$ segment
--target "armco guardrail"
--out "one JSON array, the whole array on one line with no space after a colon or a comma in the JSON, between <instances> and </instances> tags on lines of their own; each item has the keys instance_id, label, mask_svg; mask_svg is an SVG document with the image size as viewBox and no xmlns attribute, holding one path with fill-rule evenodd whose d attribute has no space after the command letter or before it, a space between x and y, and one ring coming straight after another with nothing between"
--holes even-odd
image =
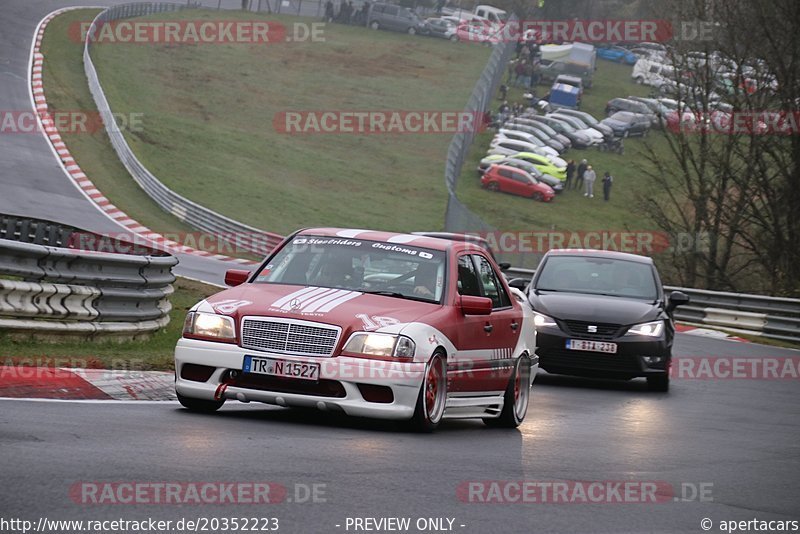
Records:
<instances>
[{"instance_id":1,"label":"armco guardrail","mask_svg":"<svg viewBox=\"0 0 800 534\"><path fill-rule=\"evenodd\" d=\"M120 19L144 16L157 13L170 12L200 7L194 4L136 3L119 5L102 11L92 22L87 32L83 56L85 74L87 78L90 91L101 116L112 145L121 161L135 181L153 200L157 205L180 220L201 231L208 232L218 236L261 256L265 255L282 241L283 237L277 234L267 232L234 220L196 203L169 189L139 161L127 143L117 125L102 87L90 54L92 37L97 31L98 24ZM236 235L259 236L258 239L236 239Z\"/></svg>"},{"instance_id":2,"label":"armco guardrail","mask_svg":"<svg viewBox=\"0 0 800 534\"><path fill-rule=\"evenodd\" d=\"M704 290L671 286L664 286L665 292L680 291L690 296L690 303L677 309L674 315L676 319L685 322L713 326L764 337L796 342L800 342L800 299L787 298ZM508 278L524 278L531 279L536 270L512 268L504 271Z\"/></svg>"},{"instance_id":3,"label":"armco guardrail","mask_svg":"<svg viewBox=\"0 0 800 534\"><path fill-rule=\"evenodd\" d=\"M85 232L69 226L47 221L0 214L0 276L5 276L0 282L0 331L48 334L65 334L89 337L105 334L135 337L153 332L169 324L170 300L175 278L171 271L178 259L161 251ZM75 248L86 241L94 244L91 250Z\"/></svg>"}]
</instances>

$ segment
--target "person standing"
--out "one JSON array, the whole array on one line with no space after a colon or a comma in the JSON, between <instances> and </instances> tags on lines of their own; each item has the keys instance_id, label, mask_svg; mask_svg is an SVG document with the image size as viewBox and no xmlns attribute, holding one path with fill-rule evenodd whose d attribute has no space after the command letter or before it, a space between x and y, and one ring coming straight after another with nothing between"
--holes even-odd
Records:
<instances>
[{"instance_id":1,"label":"person standing","mask_svg":"<svg viewBox=\"0 0 800 534\"><path fill-rule=\"evenodd\" d=\"M586 190L584 196L589 198L593 198L593 186L596 179L596 174L591 165L588 165L584 174L584 178Z\"/></svg>"},{"instance_id":2,"label":"person standing","mask_svg":"<svg viewBox=\"0 0 800 534\"><path fill-rule=\"evenodd\" d=\"M613 181L613 177L611 176L609 172L605 172L602 181L603 189L604 201L609 202L611 189Z\"/></svg>"},{"instance_id":3,"label":"person standing","mask_svg":"<svg viewBox=\"0 0 800 534\"><path fill-rule=\"evenodd\" d=\"M576 170L574 160L569 160L566 167L566 178L564 186L564 190L570 189Z\"/></svg>"},{"instance_id":4,"label":"person standing","mask_svg":"<svg viewBox=\"0 0 800 534\"><path fill-rule=\"evenodd\" d=\"M583 186L584 179L584 175L587 168L588 161L584 158L578 166L576 171L575 182L574 188L578 190Z\"/></svg>"}]
</instances>

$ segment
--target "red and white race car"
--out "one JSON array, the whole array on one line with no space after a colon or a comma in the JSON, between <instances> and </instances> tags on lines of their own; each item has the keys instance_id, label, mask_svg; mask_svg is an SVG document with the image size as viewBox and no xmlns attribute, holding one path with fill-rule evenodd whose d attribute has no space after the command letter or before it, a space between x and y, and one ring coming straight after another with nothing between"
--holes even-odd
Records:
<instances>
[{"instance_id":1,"label":"red and white race car","mask_svg":"<svg viewBox=\"0 0 800 534\"><path fill-rule=\"evenodd\" d=\"M288 237L254 272L228 270L225 282L232 287L196 304L187 315L183 335L175 349L176 389L179 401L188 409L209 412L219 409L226 400L255 401L284 406L312 407L352 415L411 421L418 430L432 430L445 418L481 418L489 425L517 427L526 416L532 383L538 368L532 312L518 299L517 290L510 288L486 250L471 243L416 235L328 228L303 230Z\"/></svg>"}]
</instances>

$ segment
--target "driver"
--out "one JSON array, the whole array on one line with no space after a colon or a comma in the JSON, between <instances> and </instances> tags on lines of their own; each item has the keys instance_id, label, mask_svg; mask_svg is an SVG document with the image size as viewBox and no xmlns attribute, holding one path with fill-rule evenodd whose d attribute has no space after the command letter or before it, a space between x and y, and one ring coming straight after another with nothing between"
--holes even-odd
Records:
<instances>
[{"instance_id":1,"label":"driver","mask_svg":"<svg viewBox=\"0 0 800 534\"><path fill-rule=\"evenodd\" d=\"M413 295L417 296L435 299L436 297L437 276L438 272L438 265L434 263L420 263L415 271L414 282L415 286L413 291Z\"/></svg>"}]
</instances>

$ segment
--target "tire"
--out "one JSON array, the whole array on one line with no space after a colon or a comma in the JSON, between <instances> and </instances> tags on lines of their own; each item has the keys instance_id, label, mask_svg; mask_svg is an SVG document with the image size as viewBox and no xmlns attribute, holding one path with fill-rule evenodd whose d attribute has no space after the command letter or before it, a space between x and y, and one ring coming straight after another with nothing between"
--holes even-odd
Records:
<instances>
[{"instance_id":1,"label":"tire","mask_svg":"<svg viewBox=\"0 0 800 534\"><path fill-rule=\"evenodd\" d=\"M542 201L543 199L542 194L539 192L535 192L532 196L531 198L535 201Z\"/></svg>"},{"instance_id":2,"label":"tire","mask_svg":"<svg viewBox=\"0 0 800 534\"><path fill-rule=\"evenodd\" d=\"M640 76L635 78L635 82L640 85L642 85L644 84L644 80L643 77Z\"/></svg>"},{"instance_id":3,"label":"tire","mask_svg":"<svg viewBox=\"0 0 800 534\"><path fill-rule=\"evenodd\" d=\"M623 134L623 138L628 138L629 136L629 130L625 130Z\"/></svg>"},{"instance_id":4,"label":"tire","mask_svg":"<svg viewBox=\"0 0 800 534\"><path fill-rule=\"evenodd\" d=\"M452 42L457 42L459 40L457 35L455 34L454 34L448 39Z\"/></svg>"},{"instance_id":5,"label":"tire","mask_svg":"<svg viewBox=\"0 0 800 534\"><path fill-rule=\"evenodd\" d=\"M222 407L225 402L225 399L218 401L193 398L184 396L179 393L176 393L180 404L190 411L200 413L213 413Z\"/></svg>"},{"instance_id":6,"label":"tire","mask_svg":"<svg viewBox=\"0 0 800 534\"><path fill-rule=\"evenodd\" d=\"M646 138L648 136L649 130L647 129L645 130L644 130L642 134L642 138Z\"/></svg>"},{"instance_id":7,"label":"tire","mask_svg":"<svg viewBox=\"0 0 800 534\"><path fill-rule=\"evenodd\" d=\"M530 398L531 371L530 358L526 355L518 358L514 371L504 394L503 410L498 418L483 418L484 423L488 426L503 428L517 428L523 421L526 415Z\"/></svg>"},{"instance_id":8,"label":"tire","mask_svg":"<svg viewBox=\"0 0 800 534\"><path fill-rule=\"evenodd\" d=\"M370 28L374 30L378 30L380 27L379 23L376 21L372 21L370 24Z\"/></svg>"},{"instance_id":9,"label":"tire","mask_svg":"<svg viewBox=\"0 0 800 534\"><path fill-rule=\"evenodd\" d=\"M407 33L410 35L414 35L417 33L415 28L412 26L408 28Z\"/></svg>"},{"instance_id":10,"label":"tire","mask_svg":"<svg viewBox=\"0 0 800 534\"><path fill-rule=\"evenodd\" d=\"M658 392L669 392L670 379L668 373L652 376L647 376L647 385L649 391Z\"/></svg>"},{"instance_id":11,"label":"tire","mask_svg":"<svg viewBox=\"0 0 800 534\"><path fill-rule=\"evenodd\" d=\"M431 432L437 428L441 422L445 407L447 391L446 360L441 352L435 352L425 369L425 373L418 397L414 414L411 420L411 428L418 432Z\"/></svg>"},{"instance_id":12,"label":"tire","mask_svg":"<svg viewBox=\"0 0 800 534\"><path fill-rule=\"evenodd\" d=\"M495 182L490 182L487 186L488 191L497 192L499 191L499 185Z\"/></svg>"},{"instance_id":13,"label":"tire","mask_svg":"<svg viewBox=\"0 0 800 534\"><path fill-rule=\"evenodd\" d=\"M599 151L604 152L608 151L608 145L607 145L604 143L599 145L598 146Z\"/></svg>"}]
</instances>

